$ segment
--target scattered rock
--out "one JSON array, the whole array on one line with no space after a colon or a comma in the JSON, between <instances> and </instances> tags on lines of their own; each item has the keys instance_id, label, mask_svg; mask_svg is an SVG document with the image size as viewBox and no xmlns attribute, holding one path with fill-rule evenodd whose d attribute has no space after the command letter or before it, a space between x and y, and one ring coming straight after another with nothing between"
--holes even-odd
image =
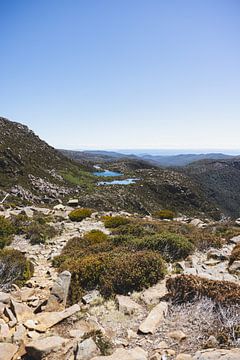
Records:
<instances>
[{"instance_id":1,"label":"scattered rock","mask_svg":"<svg viewBox=\"0 0 240 360\"><path fill-rule=\"evenodd\" d=\"M117 349L112 355L106 356L98 356L91 359L92 360L147 360L147 354L144 350L139 347L136 347L136 348L128 350L122 349Z\"/></svg>"},{"instance_id":2,"label":"scattered rock","mask_svg":"<svg viewBox=\"0 0 240 360\"><path fill-rule=\"evenodd\" d=\"M211 335L207 340L205 346L205 348L217 348L219 344L216 338L214 337L216 336Z\"/></svg>"},{"instance_id":3,"label":"scattered rock","mask_svg":"<svg viewBox=\"0 0 240 360\"><path fill-rule=\"evenodd\" d=\"M18 321L19 322L23 322L29 319L33 318L33 313L29 306L25 304L16 302L12 300L11 302L11 306L14 313Z\"/></svg>"},{"instance_id":4,"label":"scattered rock","mask_svg":"<svg viewBox=\"0 0 240 360\"><path fill-rule=\"evenodd\" d=\"M186 334L183 331L179 330L175 330L177 331L173 331L168 334L169 337L175 340L180 342L181 341L185 339L186 338Z\"/></svg>"},{"instance_id":5,"label":"scattered rock","mask_svg":"<svg viewBox=\"0 0 240 360\"><path fill-rule=\"evenodd\" d=\"M19 324L16 328L16 330L13 336L13 342L19 342L23 341L26 335L26 328L21 324Z\"/></svg>"},{"instance_id":6,"label":"scattered rock","mask_svg":"<svg viewBox=\"0 0 240 360\"><path fill-rule=\"evenodd\" d=\"M9 323L8 323L10 327L13 327L17 324L17 320L10 308L6 307L4 309L4 315L9 319Z\"/></svg>"},{"instance_id":7,"label":"scattered rock","mask_svg":"<svg viewBox=\"0 0 240 360\"><path fill-rule=\"evenodd\" d=\"M222 349L211 349L207 350L199 351L193 356L193 360L239 360L240 358L240 348L236 349L232 349L230 350Z\"/></svg>"},{"instance_id":8,"label":"scattered rock","mask_svg":"<svg viewBox=\"0 0 240 360\"><path fill-rule=\"evenodd\" d=\"M75 360L83 360L81 359L87 360L91 359L94 356L99 354L100 352L100 351L92 338L88 338L88 339L78 343L76 357L75 355Z\"/></svg>"},{"instance_id":9,"label":"scattered rock","mask_svg":"<svg viewBox=\"0 0 240 360\"><path fill-rule=\"evenodd\" d=\"M165 302L161 302L153 308L147 317L141 324L139 327L139 332L143 333L144 334L148 334L148 333L152 334L156 331L167 312L168 308L168 304Z\"/></svg>"},{"instance_id":10,"label":"scattered rock","mask_svg":"<svg viewBox=\"0 0 240 360\"><path fill-rule=\"evenodd\" d=\"M8 324L2 323L4 324L0 324L0 341L5 341L9 338L10 334L10 332Z\"/></svg>"},{"instance_id":11,"label":"scattered rock","mask_svg":"<svg viewBox=\"0 0 240 360\"><path fill-rule=\"evenodd\" d=\"M138 304L130 298L131 297L121 295L117 295L116 297L116 301L118 308L118 310L122 312L126 315L133 315L131 314L142 312L143 310L142 306Z\"/></svg>"},{"instance_id":12,"label":"scattered rock","mask_svg":"<svg viewBox=\"0 0 240 360\"><path fill-rule=\"evenodd\" d=\"M10 301L11 297L9 293L5 293L0 291L0 303L8 304Z\"/></svg>"},{"instance_id":13,"label":"scattered rock","mask_svg":"<svg viewBox=\"0 0 240 360\"><path fill-rule=\"evenodd\" d=\"M44 356L59 349L65 344L66 344L67 340L59 336L50 336L45 338L34 340L26 345L26 348L27 354L35 359L38 360L42 359Z\"/></svg>"},{"instance_id":14,"label":"scattered rock","mask_svg":"<svg viewBox=\"0 0 240 360\"><path fill-rule=\"evenodd\" d=\"M35 320L37 321L37 324L34 329L41 332L44 332L61 321L71 316L77 312L80 311L80 305L76 304L72 306L63 311L59 312L46 312L40 313L35 316Z\"/></svg>"}]
</instances>

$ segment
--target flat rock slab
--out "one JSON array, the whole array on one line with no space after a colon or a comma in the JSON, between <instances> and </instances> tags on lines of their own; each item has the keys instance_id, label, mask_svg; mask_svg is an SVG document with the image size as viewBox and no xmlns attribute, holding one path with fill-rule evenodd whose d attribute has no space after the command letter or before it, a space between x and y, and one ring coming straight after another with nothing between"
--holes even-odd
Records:
<instances>
[{"instance_id":1,"label":"flat rock slab","mask_svg":"<svg viewBox=\"0 0 240 360\"><path fill-rule=\"evenodd\" d=\"M28 355L32 357L33 357L34 360L39 360L43 358L46 355L54 351L56 351L60 349L68 340L63 338L59 336L51 336L44 338L35 340L26 345L26 350Z\"/></svg>"},{"instance_id":2,"label":"flat rock slab","mask_svg":"<svg viewBox=\"0 0 240 360\"><path fill-rule=\"evenodd\" d=\"M213 350L211 349L197 352L193 357L193 360L239 360L240 358L240 348L236 349L227 350L223 349L219 349Z\"/></svg>"},{"instance_id":3,"label":"flat rock slab","mask_svg":"<svg viewBox=\"0 0 240 360\"><path fill-rule=\"evenodd\" d=\"M167 302L161 302L153 308L147 317L141 324L139 327L139 332L143 333L144 334L154 334L160 325L166 314L168 309L168 305Z\"/></svg>"},{"instance_id":4,"label":"flat rock slab","mask_svg":"<svg viewBox=\"0 0 240 360\"><path fill-rule=\"evenodd\" d=\"M106 356L98 356L91 359L92 360L147 360L147 353L142 349L138 347L130 350L121 349L117 349L112 355Z\"/></svg>"},{"instance_id":5,"label":"flat rock slab","mask_svg":"<svg viewBox=\"0 0 240 360\"><path fill-rule=\"evenodd\" d=\"M44 332L61 321L71 316L77 312L80 311L80 305L76 304L72 306L63 311L59 312L45 312L37 314L34 318L37 322L37 326L36 324L34 328L31 328L40 332Z\"/></svg>"},{"instance_id":6,"label":"flat rock slab","mask_svg":"<svg viewBox=\"0 0 240 360\"><path fill-rule=\"evenodd\" d=\"M137 303L130 298L131 297L121 295L117 295L119 296L116 296L116 301L118 308L118 310L122 312L126 315L131 315L135 313L141 313L143 310L142 306Z\"/></svg>"},{"instance_id":7,"label":"flat rock slab","mask_svg":"<svg viewBox=\"0 0 240 360\"><path fill-rule=\"evenodd\" d=\"M6 343L0 343L0 360L12 360L14 355L16 354L18 350L18 346L14 344Z\"/></svg>"},{"instance_id":8,"label":"flat rock slab","mask_svg":"<svg viewBox=\"0 0 240 360\"><path fill-rule=\"evenodd\" d=\"M34 317L33 312L29 306L23 303L20 303L12 300L11 303L11 307L18 321L19 322L23 322Z\"/></svg>"}]
</instances>

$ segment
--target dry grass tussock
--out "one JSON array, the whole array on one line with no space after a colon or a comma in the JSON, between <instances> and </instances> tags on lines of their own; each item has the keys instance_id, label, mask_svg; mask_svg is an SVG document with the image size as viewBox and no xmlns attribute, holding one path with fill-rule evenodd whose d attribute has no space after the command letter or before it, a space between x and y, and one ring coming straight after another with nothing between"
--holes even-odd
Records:
<instances>
[{"instance_id":1,"label":"dry grass tussock","mask_svg":"<svg viewBox=\"0 0 240 360\"><path fill-rule=\"evenodd\" d=\"M198 349L209 347L206 343L210 336L214 336L216 338L219 347L240 347L240 305L224 306L216 305L216 303L207 298L203 298L193 303L188 302L183 304L170 304L168 316L166 320L168 323L168 327L169 331L182 330L187 336L186 340L179 344L180 349L182 352L191 350L192 353Z\"/></svg>"}]
</instances>

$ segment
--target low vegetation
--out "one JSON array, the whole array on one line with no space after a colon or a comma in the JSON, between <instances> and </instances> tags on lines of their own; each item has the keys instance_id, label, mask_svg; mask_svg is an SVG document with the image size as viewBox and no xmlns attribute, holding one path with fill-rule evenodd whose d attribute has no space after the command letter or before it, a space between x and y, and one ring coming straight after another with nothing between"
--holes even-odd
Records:
<instances>
[{"instance_id":1,"label":"low vegetation","mask_svg":"<svg viewBox=\"0 0 240 360\"><path fill-rule=\"evenodd\" d=\"M240 287L238 284L226 281L211 280L192 275L180 275L178 276L169 278L167 281L167 286L170 296L174 302L181 303L193 301L206 297L214 301L216 304L225 305L231 304L240 305Z\"/></svg>"},{"instance_id":2,"label":"low vegetation","mask_svg":"<svg viewBox=\"0 0 240 360\"><path fill-rule=\"evenodd\" d=\"M122 226L130 223L130 220L128 218L121 216L105 216L104 219L104 224L106 228L112 228L110 229L119 228L117 227Z\"/></svg>"},{"instance_id":3,"label":"low vegetation","mask_svg":"<svg viewBox=\"0 0 240 360\"><path fill-rule=\"evenodd\" d=\"M12 236L14 233L14 228L10 220L6 219L2 216L0 216L0 249L4 248L5 246L10 244L12 240Z\"/></svg>"},{"instance_id":4,"label":"low vegetation","mask_svg":"<svg viewBox=\"0 0 240 360\"><path fill-rule=\"evenodd\" d=\"M231 266L234 262L235 261L240 260L240 243L236 245L235 246L232 251L230 257L229 262L229 266Z\"/></svg>"},{"instance_id":5,"label":"low vegetation","mask_svg":"<svg viewBox=\"0 0 240 360\"><path fill-rule=\"evenodd\" d=\"M0 288L1 288L6 290L10 288L13 283L19 286L23 286L26 281L30 279L33 274L34 268L33 264L28 260L26 258L20 251L12 249L2 249L0 252Z\"/></svg>"},{"instance_id":6,"label":"low vegetation","mask_svg":"<svg viewBox=\"0 0 240 360\"><path fill-rule=\"evenodd\" d=\"M78 208L73 210L69 213L69 217L71 221L79 222L88 217L90 217L93 212L91 209L85 208Z\"/></svg>"},{"instance_id":7,"label":"low vegetation","mask_svg":"<svg viewBox=\"0 0 240 360\"><path fill-rule=\"evenodd\" d=\"M222 246L223 240L216 232L214 228L204 229L199 229L194 226L173 221L150 221L134 218L128 218L121 216L108 216L103 218L104 223L111 231L110 236L98 230L93 230L81 237L77 237L70 239L60 255L54 258L53 263L55 267L59 268L59 271L68 270L72 273L72 279L70 293L70 302L78 301L85 292L97 288L104 297L109 297L115 294L124 294L147 287L155 283L164 276L166 269L164 262L171 262L183 260L195 250L200 249L205 250L213 246L218 247Z\"/></svg>"},{"instance_id":8,"label":"low vegetation","mask_svg":"<svg viewBox=\"0 0 240 360\"><path fill-rule=\"evenodd\" d=\"M160 211L156 211L153 215L154 217L164 220L164 219L167 220L165 219L172 220L174 218L175 214L173 211L169 210L158 210Z\"/></svg>"},{"instance_id":9,"label":"low vegetation","mask_svg":"<svg viewBox=\"0 0 240 360\"><path fill-rule=\"evenodd\" d=\"M126 294L135 290L138 291L150 286L154 284L164 276L165 272L165 267L161 255L149 251L139 252L116 252L112 251L106 253L102 252L73 259L67 258L61 265L59 270L61 271L67 269L72 273L72 279L70 289L70 302L73 303L79 301L84 292L98 288L102 295L106 297L116 294Z\"/></svg>"}]
</instances>

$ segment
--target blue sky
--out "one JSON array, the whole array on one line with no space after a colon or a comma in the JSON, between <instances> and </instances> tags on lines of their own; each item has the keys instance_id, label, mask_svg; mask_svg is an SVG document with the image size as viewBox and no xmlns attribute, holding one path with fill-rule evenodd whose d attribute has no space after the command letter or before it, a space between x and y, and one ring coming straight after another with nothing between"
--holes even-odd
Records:
<instances>
[{"instance_id":1,"label":"blue sky","mask_svg":"<svg viewBox=\"0 0 240 360\"><path fill-rule=\"evenodd\" d=\"M81 149L86 147L95 149L122 148L193 148L240 148L240 2L236 0L50 0L0 0L0 18L1 22L0 39L1 54L0 59L0 103L1 115L15 121L25 123L44 139L56 147Z\"/></svg>"}]
</instances>

